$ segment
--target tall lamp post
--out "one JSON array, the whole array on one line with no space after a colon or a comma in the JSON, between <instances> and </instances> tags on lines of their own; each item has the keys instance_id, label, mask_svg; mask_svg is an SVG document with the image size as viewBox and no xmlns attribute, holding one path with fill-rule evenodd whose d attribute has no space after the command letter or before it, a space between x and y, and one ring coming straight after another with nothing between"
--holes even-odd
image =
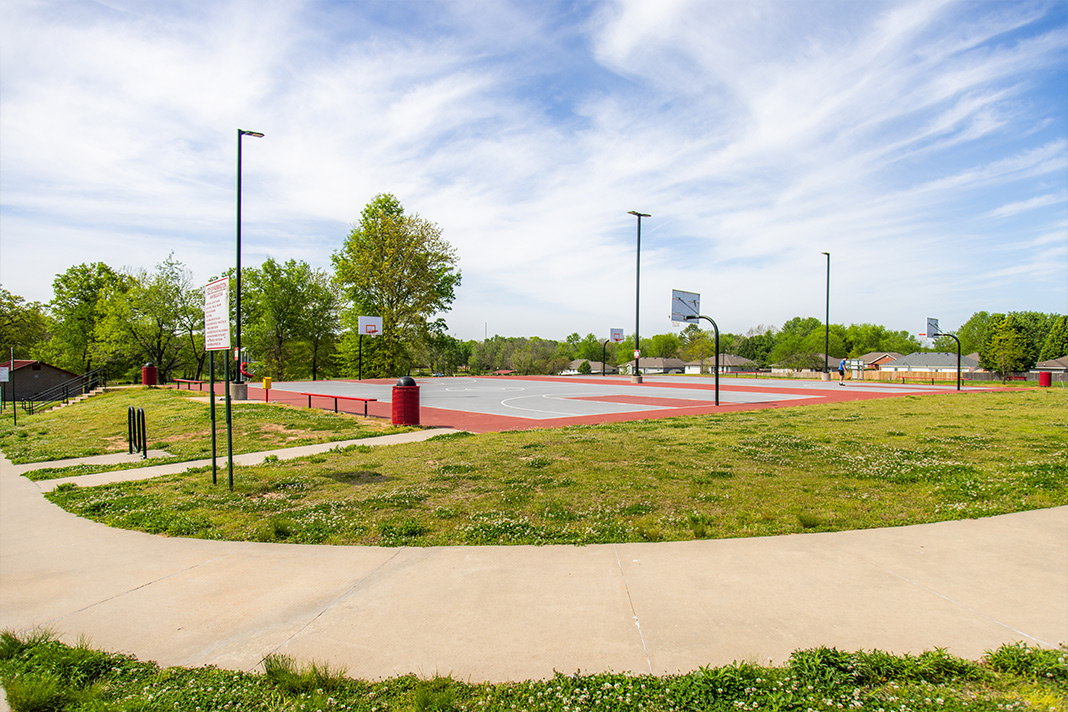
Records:
<instances>
[{"instance_id":1,"label":"tall lamp post","mask_svg":"<svg viewBox=\"0 0 1068 712\"><path fill-rule=\"evenodd\" d=\"M642 378L639 367L639 356L640 352L639 339L640 288L640 258L641 236L641 219L644 217L650 217L651 215L632 210L627 213L636 216L637 220L637 239L636 262L636 305L635 328L635 352L634 365L631 379L632 383L642 383Z\"/></svg>"},{"instance_id":2,"label":"tall lamp post","mask_svg":"<svg viewBox=\"0 0 1068 712\"><path fill-rule=\"evenodd\" d=\"M259 132L237 129L237 192L236 215L236 339L237 361L241 356L241 226L242 222L241 215L242 187L242 136L249 136L261 139L265 135ZM234 382L246 391L240 395L243 400L248 388L244 384L245 379L239 367Z\"/></svg>"},{"instance_id":3,"label":"tall lamp post","mask_svg":"<svg viewBox=\"0 0 1068 712\"><path fill-rule=\"evenodd\" d=\"M822 252L826 257L826 282L825 337L825 349L824 353L825 357L824 367L823 371L825 375L825 380L828 378L829 368L828 362L829 358L829 300L830 274L830 252Z\"/></svg>"}]
</instances>

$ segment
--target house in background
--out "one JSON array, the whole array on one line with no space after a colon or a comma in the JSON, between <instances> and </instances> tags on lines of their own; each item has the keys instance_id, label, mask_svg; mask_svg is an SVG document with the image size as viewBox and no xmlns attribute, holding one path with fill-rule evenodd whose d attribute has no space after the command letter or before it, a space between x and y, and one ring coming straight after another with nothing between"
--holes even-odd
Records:
<instances>
[{"instance_id":1,"label":"house in background","mask_svg":"<svg viewBox=\"0 0 1068 712\"><path fill-rule=\"evenodd\" d=\"M755 369L756 365L753 361L733 354L719 354L719 372L731 372L750 371ZM708 374L713 372L715 364L715 357L711 357L698 361L684 363L685 374Z\"/></svg>"},{"instance_id":2,"label":"house in background","mask_svg":"<svg viewBox=\"0 0 1068 712\"><path fill-rule=\"evenodd\" d=\"M569 363L568 367L561 371L559 375L567 376L576 375L602 375L602 366L605 374L615 374L619 371L616 366L611 364L602 364L602 362L583 359L577 359ZM579 369L584 361L588 361L591 370L589 374L580 374Z\"/></svg>"},{"instance_id":3,"label":"house in background","mask_svg":"<svg viewBox=\"0 0 1068 712\"><path fill-rule=\"evenodd\" d=\"M957 370L957 354L944 352L918 352L900 358L881 366L880 371L896 374L910 373L915 374L955 374ZM966 356L962 356L960 362L961 372L970 372L978 369L978 361Z\"/></svg>"},{"instance_id":4,"label":"house in background","mask_svg":"<svg viewBox=\"0 0 1068 712\"><path fill-rule=\"evenodd\" d=\"M867 370L879 370L883 365L902 358L902 354L894 352L871 352L860 356L856 358L863 361Z\"/></svg>"},{"instance_id":5,"label":"house in background","mask_svg":"<svg viewBox=\"0 0 1068 712\"><path fill-rule=\"evenodd\" d=\"M1034 372L1047 372L1064 374L1068 372L1068 355L1057 359L1053 359L1037 363L1031 370Z\"/></svg>"},{"instance_id":6,"label":"house in background","mask_svg":"<svg viewBox=\"0 0 1068 712\"><path fill-rule=\"evenodd\" d=\"M9 369L8 382L1 384L3 389L3 397L6 402L30 400L38 397L41 393L74 379L78 379L79 375L37 360L16 360L0 363L0 367Z\"/></svg>"},{"instance_id":7,"label":"house in background","mask_svg":"<svg viewBox=\"0 0 1068 712\"><path fill-rule=\"evenodd\" d=\"M681 359L675 358L640 358L638 362L638 368L642 375L651 374L668 374L675 373L680 374L684 373L685 364ZM619 372L626 374L631 374L634 364L633 360L619 366Z\"/></svg>"}]
</instances>

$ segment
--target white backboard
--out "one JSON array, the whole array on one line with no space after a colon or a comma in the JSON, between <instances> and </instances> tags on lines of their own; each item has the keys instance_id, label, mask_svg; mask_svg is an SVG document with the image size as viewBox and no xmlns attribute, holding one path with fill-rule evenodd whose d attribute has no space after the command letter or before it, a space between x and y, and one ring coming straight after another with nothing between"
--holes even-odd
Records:
<instances>
[{"instance_id":1,"label":"white backboard","mask_svg":"<svg viewBox=\"0 0 1068 712\"><path fill-rule=\"evenodd\" d=\"M671 314L670 319L674 322L684 322L688 320L692 320L700 315L700 295L696 293L692 293L679 290L672 290L671 307Z\"/></svg>"},{"instance_id":2,"label":"white backboard","mask_svg":"<svg viewBox=\"0 0 1068 712\"><path fill-rule=\"evenodd\" d=\"M624 332L622 328L611 328L610 331L610 340L615 343L621 343L624 339Z\"/></svg>"},{"instance_id":3,"label":"white backboard","mask_svg":"<svg viewBox=\"0 0 1068 712\"><path fill-rule=\"evenodd\" d=\"M225 350L230 348L229 287L229 278L225 277L213 281L204 286L204 305L205 327L204 333L205 345L205 350L212 351Z\"/></svg>"},{"instance_id":4,"label":"white backboard","mask_svg":"<svg viewBox=\"0 0 1068 712\"><path fill-rule=\"evenodd\" d=\"M377 336L382 333L382 317L374 316L358 316L358 329L360 335Z\"/></svg>"},{"instance_id":5,"label":"white backboard","mask_svg":"<svg viewBox=\"0 0 1068 712\"><path fill-rule=\"evenodd\" d=\"M936 335L941 333L939 327L939 320L936 318L927 317L927 328L926 335L928 338L932 338Z\"/></svg>"}]
</instances>

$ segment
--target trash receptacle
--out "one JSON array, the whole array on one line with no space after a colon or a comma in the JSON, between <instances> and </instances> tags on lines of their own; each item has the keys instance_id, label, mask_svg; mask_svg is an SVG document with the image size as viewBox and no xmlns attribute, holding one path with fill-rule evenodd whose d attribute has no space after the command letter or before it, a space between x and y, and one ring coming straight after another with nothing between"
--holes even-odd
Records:
<instances>
[{"instance_id":1,"label":"trash receptacle","mask_svg":"<svg viewBox=\"0 0 1068 712\"><path fill-rule=\"evenodd\" d=\"M149 386L157 386L158 376L157 368L150 362L144 365L142 369L142 385Z\"/></svg>"},{"instance_id":2,"label":"trash receptacle","mask_svg":"<svg viewBox=\"0 0 1068 712\"><path fill-rule=\"evenodd\" d=\"M1052 384L1052 372L1047 371L1039 372L1039 387L1050 387Z\"/></svg>"},{"instance_id":3,"label":"trash receptacle","mask_svg":"<svg viewBox=\"0 0 1068 712\"><path fill-rule=\"evenodd\" d=\"M392 390L392 423L396 425L420 425L419 406L419 387L411 376L405 376L400 378Z\"/></svg>"}]
</instances>

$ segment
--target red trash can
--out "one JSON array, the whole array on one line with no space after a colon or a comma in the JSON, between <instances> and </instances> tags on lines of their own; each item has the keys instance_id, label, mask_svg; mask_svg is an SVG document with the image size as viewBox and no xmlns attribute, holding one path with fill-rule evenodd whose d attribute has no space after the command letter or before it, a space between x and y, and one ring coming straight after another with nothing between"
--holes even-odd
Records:
<instances>
[{"instance_id":1,"label":"red trash can","mask_svg":"<svg viewBox=\"0 0 1068 712\"><path fill-rule=\"evenodd\" d=\"M1052 384L1052 372L1047 371L1039 372L1039 387L1050 387Z\"/></svg>"},{"instance_id":2,"label":"red trash can","mask_svg":"<svg viewBox=\"0 0 1068 712\"><path fill-rule=\"evenodd\" d=\"M419 387L411 376L405 376L400 378L392 390L392 423L396 425L420 425L419 404Z\"/></svg>"},{"instance_id":3,"label":"red trash can","mask_svg":"<svg viewBox=\"0 0 1068 712\"><path fill-rule=\"evenodd\" d=\"M142 371L142 385L149 386L153 386L157 385L158 376L157 369L151 362L144 364Z\"/></svg>"}]
</instances>

